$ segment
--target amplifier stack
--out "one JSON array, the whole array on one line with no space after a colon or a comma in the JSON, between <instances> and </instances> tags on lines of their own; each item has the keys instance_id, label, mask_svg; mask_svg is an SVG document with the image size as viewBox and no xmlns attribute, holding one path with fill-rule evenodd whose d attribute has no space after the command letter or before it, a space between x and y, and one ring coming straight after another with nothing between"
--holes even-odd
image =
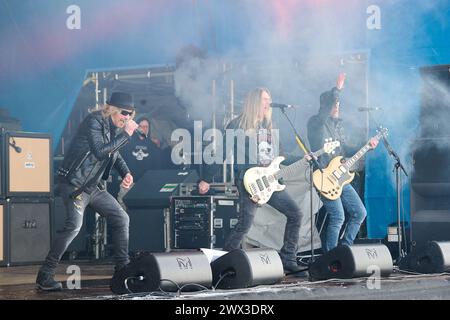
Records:
<instances>
[{"instance_id":1,"label":"amplifier stack","mask_svg":"<svg viewBox=\"0 0 450 320\"><path fill-rule=\"evenodd\" d=\"M44 260L50 248L53 204L53 177L51 156L52 148L52 143L50 135L34 133L5 131L0 131L0 148L1 152L0 161L0 265L4 266L37 263Z\"/></svg>"}]
</instances>

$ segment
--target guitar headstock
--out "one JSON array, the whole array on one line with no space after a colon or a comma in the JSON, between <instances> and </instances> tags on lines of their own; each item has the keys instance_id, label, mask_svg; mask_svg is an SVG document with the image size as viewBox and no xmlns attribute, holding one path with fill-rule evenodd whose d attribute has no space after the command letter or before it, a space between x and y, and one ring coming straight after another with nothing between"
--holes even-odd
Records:
<instances>
[{"instance_id":1,"label":"guitar headstock","mask_svg":"<svg viewBox=\"0 0 450 320\"><path fill-rule=\"evenodd\" d=\"M337 141L334 141L330 138L326 139L324 144L323 149L325 153L329 153L333 154L335 149L339 147L340 145L340 141L336 140Z\"/></svg>"},{"instance_id":2,"label":"guitar headstock","mask_svg":"<svg viewBox=\"0 0 450 320\"><path fill-rule=\"evenodd\" d=\"M379 139L382 137L387 137L388 135L388 129L386 128L384 128L380 126L376 131L377 133L376 138Z\"/></svg>"}]
</instances>

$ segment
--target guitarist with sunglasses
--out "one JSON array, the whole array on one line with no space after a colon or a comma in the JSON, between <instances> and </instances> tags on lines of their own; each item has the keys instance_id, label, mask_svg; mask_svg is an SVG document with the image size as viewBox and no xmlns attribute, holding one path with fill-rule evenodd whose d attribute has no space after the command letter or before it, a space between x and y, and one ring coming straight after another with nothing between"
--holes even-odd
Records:
<instances>
[{"instance_id":1,"label":"guitarist with sunglasses","mask_svg":"<svg viewBox=\"0 0 450 320\"><path fill-rule=\"evenodd\" d=\"M340 141L341 147L335 150L335 155L331 156L327 154L320 156L318 160L319 164L325 169L329 164L332 157L340 156L347 157L352 155L350 146L346 144L344 137L344 131L343 122L340 116L340 104L339 97L345 81L346 74L342 73L338 75L336 86L329 91L324 92L320 96L320 108L318 114L311 117L308 122L307 129L309 143L312 150L320 148L326 138L331 138ZM352 245L366 216L366 210L359 196L355 190L350 184L346 184L342 188L340 197L332 200L323 196L321 199L328 214L329 220L325 233L324 242L322 245L323 252L327 252L336 247L338 243L340 231L343 226L345 219L344 209L348 214L348 220L342 240L339 244L346 245ZM376 148L379 140L375 138L371 138L368 143L368 147L372 149Z\"/></svg>"}]
</instances>

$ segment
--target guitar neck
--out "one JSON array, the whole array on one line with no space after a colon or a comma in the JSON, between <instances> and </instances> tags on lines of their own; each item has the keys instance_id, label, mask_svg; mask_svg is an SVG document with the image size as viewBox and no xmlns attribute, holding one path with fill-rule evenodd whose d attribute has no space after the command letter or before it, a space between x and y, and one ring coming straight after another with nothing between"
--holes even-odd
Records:
<instances>
[{"instance_id":1,"label":"guitar neck","mask_svg":"<svg viewBox=\"0 0 450 320\"><path fill-rule=\"evenodd\" d=\"M362 147L357 153L350 158L346 160L344 165L346 168L346 169L350 171L356 163L357 162L370 150L370 147L368 143Z\"/></svg>"},{"instance_id":2,"label":"guitar neck","mask_svg":"<svg viewBox=\"0 0 450 320\"><path fill-rule=\"evenodd\" d=\"M356 163L358 161L371 149L371 148L368 141L357 153L350 158L346 160L344 165L346 168L346 169L350 171ZM380 133L373 137L378 140L380 139L382 134Z\"/></svg>"},{"instance_id":3,"label":"guitar neck","mask_svg":"<svg viewBox=\"0 0 450 320\"><path fill-rule=\"evenodd\" d=\"M275 174L276 179L284 178L287 177L294 175L296 171L299 167L304 167L308 161L304 158L301 159L281 169L280 170L279 172ZM313 152L313 154L316 158L320 156L325 153L324 149L323 148L315 152Z\"/></svg>"}]
</instances>

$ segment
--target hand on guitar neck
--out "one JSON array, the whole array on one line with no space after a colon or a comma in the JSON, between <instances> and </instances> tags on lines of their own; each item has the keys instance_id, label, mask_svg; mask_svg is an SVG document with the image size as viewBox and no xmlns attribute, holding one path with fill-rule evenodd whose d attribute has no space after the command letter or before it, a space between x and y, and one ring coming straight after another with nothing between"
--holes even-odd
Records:
<instances>
[{"instance_id":1,"label":"hand on guitar neck","mask_svg":"<svg viewBox=\"0 0 450 320\"><path fill-rule=\"evenodd\" d=\"M387 134L387 129L381 128L377 130L377 135L373 137L354 155L350 158L345 159L341 156L337 156L331 160L326 168L325 167L321 173L319 170L314 171L313 176L313 183L317 190L326 198L330 200L335 200L339 198L345 185L350 183L353 179L355 174L352 170L354 166L366 152L377 147L379 140Z\"/></svg>"},{"instance_id":2,"label":"hand on guitar neck","mask_svg":"<svg viewBox=\"0 0 450 320\"><path fill-rule=\"evenodd\" d=\"M371 149L375 149L377 146L379 142L379 139L375 138L377 137L372 137L368 142L369 145Z\"/></svg>"}]
</instances>

